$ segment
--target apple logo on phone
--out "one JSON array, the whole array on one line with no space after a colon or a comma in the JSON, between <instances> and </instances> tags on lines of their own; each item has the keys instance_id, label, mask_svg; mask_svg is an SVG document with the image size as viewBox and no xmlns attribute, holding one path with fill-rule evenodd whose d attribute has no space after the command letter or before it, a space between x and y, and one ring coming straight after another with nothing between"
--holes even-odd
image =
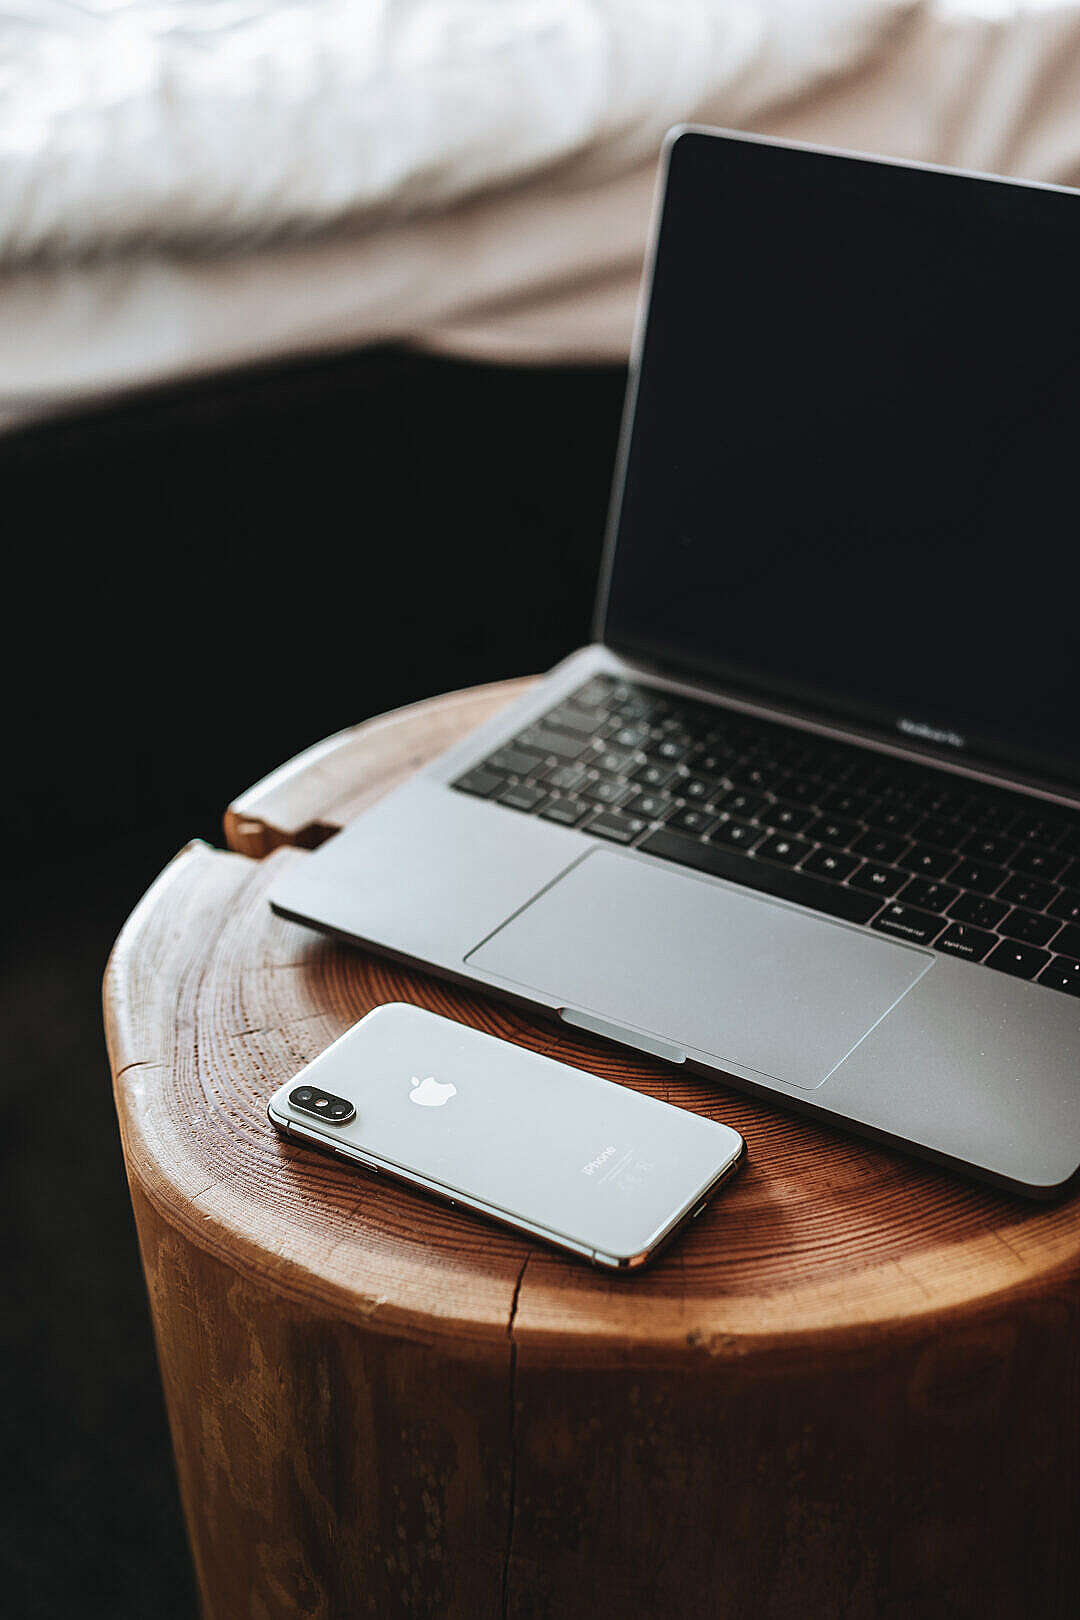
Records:
<instances>
[{"instance_id":1,"label":"apple logo on phone","mask_svg":"<svg viewBox=\"0 0 1080 1620\"><path fill-rule=\"evenodd\" d=\"M441 1107L456 1095L457 1089L453 1083L440 1083L432 1075L421 1080L413 1076L411 1082L410 1100L415 1104L426 1107Z\"/></svg>"}]
</instances>

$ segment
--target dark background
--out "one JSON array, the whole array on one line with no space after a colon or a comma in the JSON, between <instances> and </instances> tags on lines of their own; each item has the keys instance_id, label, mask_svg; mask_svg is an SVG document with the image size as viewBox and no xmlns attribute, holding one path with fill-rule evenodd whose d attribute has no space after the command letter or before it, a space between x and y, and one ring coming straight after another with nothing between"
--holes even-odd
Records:
<instances>
[{"instance_id":1,"label":"dark background","mask_svg":"<svg viewBox=\"0 0 1080 1620\"><path fill-rule=\"evenodd\" d=\"M101 1024L100 982L111 941L150 880L191 836L220 843L220 815L230 799L301 748L344 725L435 692L542 669L587 639L626 373L620 368L531 370L478 366L390 349L200 383L0 439L0 481L6 530L3 634L8 783L0 802L7 866L0 1032L3 1041L2 1222L6 1233L0 1371L6 1458L0 1474L0 1579L7 1609L25 1619L96 1615L192 1619L195 1600L112 1102Z\"/></svg>"}]
</instances>

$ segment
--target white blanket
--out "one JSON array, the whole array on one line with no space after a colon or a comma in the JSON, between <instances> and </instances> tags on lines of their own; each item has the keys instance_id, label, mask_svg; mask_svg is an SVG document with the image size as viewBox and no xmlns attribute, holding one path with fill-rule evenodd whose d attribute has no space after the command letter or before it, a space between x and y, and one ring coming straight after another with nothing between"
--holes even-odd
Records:
<instances>
[{"instance_id":1,"label":"white blanket","mask_svg":"<svg viewBox=\"0 0 1080 1620\"><path fill-rule=\"evenodd\" d=\"M133 0L21 0L9 1L0 24L0 260L116 251L143 243L198 250L317 231L435 207L588 154L606 174L641 161L675 120L721 105L732 122L857 60L908 10L907 0L808 0L778 7L756 0Z\"/></svg>"},{"instance_id":2,"label":"white blanket","mask_svg":"<svg viewBox=\"0 0 1080 1620\"><path fill-rule=\"evenodd\" d=\"M656 151L668 125L689 119L1066 182L1080 180L1080 0L684 0L69 0L0 0L0 411L13 419L76 398L244 359L394 336L462 349L548 358L625 352Z\"/></svg>"}]
</instances>

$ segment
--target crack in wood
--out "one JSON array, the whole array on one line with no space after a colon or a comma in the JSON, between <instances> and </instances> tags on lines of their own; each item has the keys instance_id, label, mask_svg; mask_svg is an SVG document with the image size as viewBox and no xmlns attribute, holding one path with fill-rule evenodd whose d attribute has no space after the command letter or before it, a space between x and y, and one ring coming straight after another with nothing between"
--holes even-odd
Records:
<instances>
[{"instance_id":1,"label":"crack in wood","mask_svg":"<svg viewBox=\"0 0 1080 1620\"><path fill-rule=\"evenodd\" d=\"M134 1069L143 1068L162 1068L160 1060L133 1060L117 1070L114 1076L114 1083Z\"/></svg>"},{"instance_id":2,"label":"crack in wood","mask_svg":"<svg viewBox=\"0 0 1080 1620\"><path fill-rule=\"evenodd\" d=\"M506 1544L502 1575L501 1610L502 1620L507 1620L509 1609L509 1583L516 1513L517 1435L516 1410L516 1370L517 1348L514 1330L523 1280L531 1255L527 1254L516 1279L507 1325L509 1343L509 1476Z\"/></svg>"}]
</instances>

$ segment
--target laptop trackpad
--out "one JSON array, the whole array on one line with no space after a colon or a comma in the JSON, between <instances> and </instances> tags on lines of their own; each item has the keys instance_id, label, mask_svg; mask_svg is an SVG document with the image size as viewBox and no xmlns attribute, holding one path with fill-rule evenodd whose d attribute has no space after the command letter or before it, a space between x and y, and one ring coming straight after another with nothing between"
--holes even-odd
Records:
<instances>
[{"instance_id":1,"label":"laptop trackpad","mask_svg":"<svg viewBox=\"0 0 1080 1620\"><path fill-rule=\"evenodd\" d=\"M473 950L466 960L484 972L558 1000L559 1005L737 1067L807 1089L820 1085L933 964L931 953L823 918L741 888L604 850L589 853Z\"/></svg>"}]
</instances>

